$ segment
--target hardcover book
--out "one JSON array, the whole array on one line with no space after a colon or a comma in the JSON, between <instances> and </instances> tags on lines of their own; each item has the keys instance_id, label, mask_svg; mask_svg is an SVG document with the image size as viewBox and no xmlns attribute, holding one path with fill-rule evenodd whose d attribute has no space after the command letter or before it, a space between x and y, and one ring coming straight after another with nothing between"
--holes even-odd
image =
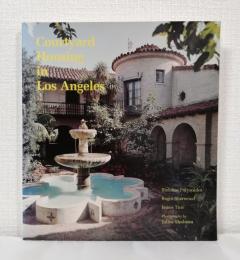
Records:
<instances>
[{"instance_id":1,"label":"hardcover book","mask_svg":"<svg viewBox=\"0 0 240 260\"><path fill-rule=\"evenodd\" d=\"M104 240L145 241L217 240L216 214L217 142L218 116L219 58L220 23L212 21L200 22L182 21L176 22L160 21L155 22L70 23L64 22L40 23L22 23L22 100L23 122L23 157L22 192L23 238L30 240Z\"/></svg>"}]
</instances>

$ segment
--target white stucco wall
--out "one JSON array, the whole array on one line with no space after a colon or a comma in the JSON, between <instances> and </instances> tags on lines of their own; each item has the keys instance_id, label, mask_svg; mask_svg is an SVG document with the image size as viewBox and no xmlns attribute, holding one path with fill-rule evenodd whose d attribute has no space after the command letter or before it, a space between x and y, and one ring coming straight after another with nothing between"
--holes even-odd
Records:
<instances>
[{"instance_id":1,"label":"white stucco wall","mask_svg":"<svg viewBox=\"0 0 240 260\"><path fill-rule=\"evenodd\" d=\"M153 95L155 97L155 101L156 105L162 108L167 107L171 105L172 93L171 87L172 83L172 66L183 65L177 61L173 59L166 57L141 57L137 59L131 59L124 62L117 66L116 71L117 76L121 77L125 80L138 77L136 76L142 74L141 85L141 95L143 104L146 102L149 95ZM161 69L165 70L165 82L162 84L156 82L156 69ZM123 97L123 92L119 94Z\"/></svg>"},{"instance_id":2,"label":"white stucco wall","mask_svg":"<svg viewBox=\"0 0 240 260\"><path fill-rule=\"evenodd\" d=\"M46 102L65 102L65 92L63 91L57 90L55 91L50 91L44 92L43 97L43 101Z\"/></svg>"},{"instance_id":3,"label":"white stucco wall","mask_svg":"<svg viewBox=\"0 0 240 260\"><path fill-rule=\"evenodd\" d=\"M116 67L116 75L125 81L129 79L138 77L142 74L141 85L141 91L142 103L144 104L149 96L150 95L154 96L156 105L165 108L171 106L176 106L189 104L203 101L213 99L218 97L219 79L219 71L214 69L205 69L195 73L192 69L186 70L172 70L172 67L182 65L179 61L173 59L168 57L154 57L152 54L152 57L147 57L139 56L139 58L127 59ZM165 72L165 83L156 83L156 69L163 69ZM179 95L183 90L186 94L186 97L184 101L179 100ZM123 90L118 95L118 100L123 99Z\"/></svg>"},{"instance_id":4,"label":"white stucco wall","mask_svg":"<svg viewBox=\"0 0 240 260\"><path fill-rule=\"evenodd\" d=\"M173 71L172 92L172 105L175 106L183 105L193 103L200 102L200 101L213 99L218 97L219 75L219 71L212 69L207 69L197 72L192 71L194 70L185 70ZM186 94L186 97L184 101L179 101L179 95L183 90Z\"/></svg>"},{"instance_id":5,"label":"white stucco wall","mask_svg":"<svg viewBox=\"0 0 240 260\"><path fill-rule=\"evenodd\" d=\"M206 130L205 132L206 124L206 114L201 114L203 115L188 116L169 119L163 120L161 121L157 124L155 125L159 125L164 129L166 136L166 158L168 159L172 159L172 143L174 130L175 130L177 126L183 123L189 124L193 129L196 135L197 141L196 145L197 151L197 159L196 157L197 162L200 166L204 168L205 166L205 136Z\"/></svg>"},{"instance_id":6,"label":"white stucco wall","mask_svg":"<svg viewBox=\"0 0 240 260\"><path fill-rule=\"evenodd\" d=\"M197 141L196 145L197 151L197 164L204 168L206 163L205 159L206 153L206 148L208 144L206 146L206 114L196 114L198 115L190 116L180 117L162 120L156 123L152 130L158 125L162 127L166 135L166 159L172 159L173 135L176 128L179 124L185 123L191 126L195 132ZM210 161L210 165L215 166L217 163L217 137L218 129L217 131L218 125L218 113L216 112L212 114L211 136Z\"/></svg>"},{"instance_id":7,"label":"white stucco wall","mask_svg":"<svg viewBox=\"0 0 240 260\"><path fill-rule=\"evenodd\" d=\"M61 84L57 84L57 90L53 91L47 91L41 92L42 94L42 100L45 102L56 102L65 103L66 99L66 91L64 91L60 90L61 86L62 86ZM79 103L85 103L85 98L83 94L81 95L79 95ZM53 82L54 84L54 81Z\"/></svg>"}]
</instances>

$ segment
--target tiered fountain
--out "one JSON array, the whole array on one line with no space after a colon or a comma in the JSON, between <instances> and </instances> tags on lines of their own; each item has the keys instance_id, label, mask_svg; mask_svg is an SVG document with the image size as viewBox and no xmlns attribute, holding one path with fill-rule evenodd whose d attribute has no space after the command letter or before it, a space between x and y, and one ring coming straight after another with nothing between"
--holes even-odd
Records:
<instances>
[{"instance_id":1,"label":"tiered fountain","mask_svg":"<svg viewBox=\"0 0 240 260\"><path fill-rule=\"evenodd\" d=\"M34 185L24 187L23 195L31 201L31 203L36 202L36 219L40 222L50 224L64 224L76 222L89 218L96 222L100 222L103 216L121 216L135 213L141 209L141 201L148 198L148 189L144 187L144 183L141 179L121 176L116 176L106 173L95 173L89 174L89 168L99 166L108 162L111 158L110 154L96 153L89 153L88 148L88 144L93 141L97 133L96 129L88 129L86 123L83 119L78 129L74 129L70 130L70 134L75 140L76 145L78 140L78 148L76 153L57 155L54 160L59 164L73 169L77 169L77 174L57 175L47 175L41 178L41 182ZM29 201L25 199L25 202Z\"/></svg>"},{"instance_id":2,"label":"tiered fountain","mask_svg":"<svg viewBox=\"0 0 240 260\"><path fill-rule=\"evenodd\" d=\"M78 140L78 149L77 153L71 154L56 155L55 160L60 165L72 168L77 169L78 174L77 179L78 177L77 185L78 189L81 189L90 186L89 169L95 167L102 165L108 162L111 158L110 154L96 153L89 153L88 149L89 141L92 142L98 132L94 129L88 129L86 122L83 118L80 125L78 129L74 129L70 130L70 134L75 141Z\"/></svg>"}]
</instances>

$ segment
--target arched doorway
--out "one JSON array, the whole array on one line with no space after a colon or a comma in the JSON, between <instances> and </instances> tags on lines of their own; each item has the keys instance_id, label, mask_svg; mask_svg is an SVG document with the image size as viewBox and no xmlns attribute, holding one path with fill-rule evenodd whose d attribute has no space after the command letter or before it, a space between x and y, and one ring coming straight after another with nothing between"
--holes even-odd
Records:
<instances>
[{"instance_id":1,"label":"arched doorway","mask_svg":"<svg viewBox=\"0 0 240 260\"><path fill-rule=\"evenodd\" d=\"M174 129L172 144L173 142L172 153L173 163L176 168L180 166L188 165L192 165L193 162L196 162L196 141L197 143L196 135L192 127L185 123L181 123L183 124L178 125L175 130Z\"/></svg>"},{"instance_id":2,"label":"arched doorway","mask_svg":"<svg viewBox=\"0 0 240 260\"><path fill-rule=\"evenodd\" d=\"M166 159L166 136L164 131L162 127L161 126L157 126L152 130L151 134L152 140L153 138L154 146L154 158L159 161L165 161Z\"/></svg>"}]
</instances>

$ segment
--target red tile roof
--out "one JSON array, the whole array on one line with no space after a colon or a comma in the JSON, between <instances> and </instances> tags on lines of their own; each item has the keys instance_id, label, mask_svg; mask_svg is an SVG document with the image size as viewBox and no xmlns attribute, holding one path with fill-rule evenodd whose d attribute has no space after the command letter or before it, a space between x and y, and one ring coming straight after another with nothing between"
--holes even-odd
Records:
<instances>
[{"instance_id":1,"label":"red tile roof","mask_svg":"<svg viewBox=\"0 0 240 260\"><path fill-rule=\"evenodd\" d=\"M134 51L125 53L122 53L117 57L113 60L112 65L112 69L114 70L113 68L116 61L117 61L124 57L139 53L153 52L158 53L163 53L172 54L177 56L181 58L182 59L184 64L188 63L187 62L186 57L178 52L170 50L168 50L165 48L162 49L157 46L153 44L146 44L138 48Z\"/></svg>"},{"instance_id":2,"label":"red tile roof","mask_svg":"<svg viewBox=\"0 0 240 260\"><path fill-rule=\"evenodd\" d=\"M212 111L218 111L218 99L214 99L214 100L205 101L193 104L191 104L183 106L171 107L163 110L156 115L151 119L165 119L178 117L182 117L188 115L200 114Z\"/></svg>"},{"instance_id":3,"label":"red tile roof","mask_svg":"<svg viewBox=\"0 0 240 260\"><path fill-rule=\"evenodd\" d=\"M74 81L78 81L84 78L90 73L92 73L93 72L89 71L86 69L85 68L81 69L66 68L51 66L41 66L41 69L47 69L48 73L48 76L44 76L43 74L42 78L46 79L57 80L65 80Z\"/></svg>"},{"instance_id":4,"label":"red tile roof","mask_svg":"<svg viewBox=\"0 0 240 260\"><path fill-rule=\"evenodd\" d=\"M193 70L193 66L191 65L186 66L186 65L184 66L173 66L173 71L177 71L188 70ZM219 66L216 64L208 64L206 65L205 65L201 68L204 70L219 70Z\"/></svg>"},{"instance_id":5,"label":"red tile roof","mask_svg":"<svg viewBox=\"0 0 240 260\"><path fill-rule=\"evenodd\" d=\"M151 51L155 52L153 51L157 51L161 50L157 45L151 44L146 44L138 48L136 48L135 53L139 53L144 52Z\"/></svg>"}]
</instances>

